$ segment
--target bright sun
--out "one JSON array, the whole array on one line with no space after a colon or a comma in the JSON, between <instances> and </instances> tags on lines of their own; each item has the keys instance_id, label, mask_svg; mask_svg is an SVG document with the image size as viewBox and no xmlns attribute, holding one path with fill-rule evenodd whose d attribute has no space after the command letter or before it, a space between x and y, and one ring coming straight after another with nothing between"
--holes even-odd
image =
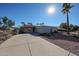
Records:
<instances>
[{"instance_id":1,"label":"bright sun","mask_svg":"<svg viewBox=\"0 0 79 59\"><path fill-rule=\"evenodd\" d=\"M49 15L50 14L54 14L55 10L55 7L49 7L48 10Z\"/></svg>"}]
</instances>

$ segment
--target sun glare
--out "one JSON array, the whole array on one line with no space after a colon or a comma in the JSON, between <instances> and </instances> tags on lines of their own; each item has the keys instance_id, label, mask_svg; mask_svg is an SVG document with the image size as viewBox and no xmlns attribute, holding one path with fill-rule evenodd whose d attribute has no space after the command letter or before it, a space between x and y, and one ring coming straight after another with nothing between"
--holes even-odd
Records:
<instances>
[{"instance_id":1,"label":"sun glare","mask_svg":"<svg viewBox=\"0 0 79 59\"><path fill-rule=\"evenodd\" d=\"M55 10L55 7L49 7L48 10L49 15L50 14L54 14Z\"/></svg>"}]
</instances>

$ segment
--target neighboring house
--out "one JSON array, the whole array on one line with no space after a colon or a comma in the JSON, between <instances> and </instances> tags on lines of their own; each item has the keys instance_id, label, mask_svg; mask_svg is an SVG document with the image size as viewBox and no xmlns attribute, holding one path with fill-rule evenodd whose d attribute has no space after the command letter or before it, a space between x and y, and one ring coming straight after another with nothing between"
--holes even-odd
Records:
<instances>
[{"instance_id":1,"label":"neighboring house","mask_svg":"<svg viewBox=\"0 0 79 59\"><path fill-rule=\"evenodd\" d=\"M33 32L33 26L31 25L24 25L26 26L22 26L20 29L20 32L23 33L28 33L29 31L29 33L32 32Z\"/></svg>"},{"instance_id":2,"label":"neighboring house","mask_svg":"<svg viewBox=\"0 0 79 59\"><path fill-rule=\"evenodd\" d=\"M33 26L31 25L26 25L25 28L26 28L26 32L33 32Z\"/></svg>"}]
</instances>

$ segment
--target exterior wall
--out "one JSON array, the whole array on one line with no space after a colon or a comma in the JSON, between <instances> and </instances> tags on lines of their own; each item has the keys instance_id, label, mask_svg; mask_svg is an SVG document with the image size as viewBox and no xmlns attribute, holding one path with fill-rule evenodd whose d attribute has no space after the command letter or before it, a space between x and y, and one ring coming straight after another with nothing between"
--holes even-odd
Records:
<instances>
[{"instance_id":1,"label":"exterior wall","mask_svg":"<svg viewBox=\"0 0 79 59\"><path fill-rule=\"evenodd\" d=\"M56 27L44 26L36 26L36 30L35 31L39 33L50 33L52 30L52 32L57 29Z\"/></svg>"}]
</instances>

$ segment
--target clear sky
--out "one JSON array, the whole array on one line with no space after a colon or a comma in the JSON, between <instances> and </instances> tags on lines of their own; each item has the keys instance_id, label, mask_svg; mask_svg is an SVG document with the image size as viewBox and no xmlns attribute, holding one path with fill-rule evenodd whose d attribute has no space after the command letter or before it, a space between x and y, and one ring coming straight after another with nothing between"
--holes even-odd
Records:
<instances>
[{"instance_id":1,"label":"clear sky","mask_svg":"<svg viewBox=\"0 0 79 59\"><path fill-rule=\"evenodd\" d=\"M43 22L46 24L44 25L53 26L59 26L60 23L65 22L66 22L66 16L61 12L62 8L62 4L56 3L58 4L54 3L56 4L52 4L42 3L43 4L39 3L28 3L24 4L0 4L0 18L2 16L6 16L14 21L15 21L16 25L17 26L21 25L21 22L25 22L26 23L30 22L34 24L35 26L37 23L41 23ZM71 9L70 18L70 23L74 24L75 25L79 25L79 4L72 4L75 6ZM55 12L53 14L49 14L47 11L50 6L53 6L55 8Z\"/></svg>"}]
</instances>

